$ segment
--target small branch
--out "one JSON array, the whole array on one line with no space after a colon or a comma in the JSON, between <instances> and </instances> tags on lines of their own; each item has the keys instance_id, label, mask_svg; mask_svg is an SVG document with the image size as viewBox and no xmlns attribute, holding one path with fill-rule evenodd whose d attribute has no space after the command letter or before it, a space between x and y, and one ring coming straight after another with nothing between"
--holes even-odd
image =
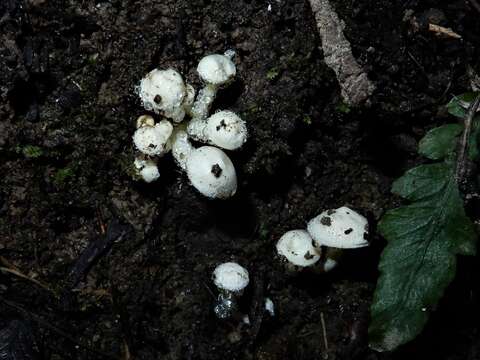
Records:
<instances>
[{"instance_id":1,"label":"small branch","mask_svg":"<svg viewBox=\"0 0 480 360\"><path fill-rule=\"evenodd\" d=\"M480 94L478 94L474 100L470 105L466 114L464 122L464 129L460 140L459 149L457 157L457 166L456 168L455 179L458 185L463 180L466 172L467 164L467 151L474 118L476 113L480 106Z\"/></svg>"},{"instance_id":2,"label":"small branch","mask_svg":"<svg viewBox=\"0 0 480 360\"><path fill-rule=\"evenodd\" d=\"M52 293L55 297L59 295L51 288L46 284L27 275L14 266L4 258L0 256L0 264L4 266L0 266L0 272L7 273L11 274L18 277L29 281L35 284L45 290Z\"/></svg>"},{"instance_id":3,"label":"small branch","mask_svg":"<svg viewBox=\"0 0 480 360\"><path fill-rule=\"evenodd\" d=\"M107 226L105 235L91 242L84 250L71 269L66 281L66 292L77 286L80 281L85 277L96 262L112 247L114 243L122 240L126 235L129 230L127 226L120 223L118 219L113 219Z\"/></svg>"},{"instance_id":4,"label":"small branch","mask_svg":"<svg viewBox=\"0 0 480 360\"><path fill-rule=\"evenodd\" d=\"M313 12L315 17L318 31L321 38L322 47L326 64L334 71L340 86L343 99L349 106L358 106L368 99L375 89L375 85L369 80L367 74L357 62L352 53L351 45L344 35L343 31L345 26L343 21L340 19L328 0L309 0Z\"/></svg>"},{"instance_id":5,"label":"small branch","mask_svg":"<svg viewBox=\"0 0 480 360\"><path fill-rule=\"evenodd\" d=\"M321 318L322 332L324 345L326 353L324 357L324 359L328 359L328 351L329 349L327 337L326 326L323 312L321 312Z\"/></svg>"},{"instance_id":6,"label":"small branch","mask_svg":"<svg viewBox=\"0 0 480 360\"><path fill-rule=\"evenodd\" d=\"M429 23L428 26L429 31L434 33L437 35L444 36L457 39L462 39L462 36L452 30L452 29L441 26L435 24Z\"/></svg>"}]
</instances>

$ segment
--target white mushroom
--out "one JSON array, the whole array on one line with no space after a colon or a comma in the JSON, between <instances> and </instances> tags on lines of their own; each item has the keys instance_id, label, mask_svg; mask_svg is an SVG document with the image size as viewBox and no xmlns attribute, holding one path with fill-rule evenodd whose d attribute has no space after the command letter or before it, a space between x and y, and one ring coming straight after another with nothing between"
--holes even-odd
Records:
<instances>
[{"instance_id":1,"label":"white mushroom","mask_svg":"<svg viewBox=\"0 0 480 360\"><path fill-rule=\"evenodd\" d=\"M236 74L236 68L231 58L234 56L234 52L230 51L223 55L219 54L214 54L206 56L202 58L197 67L197 71L202 80L206 83L216 86L220 86L225 84L231 80Z\"/></svg>"},{"instance_id":2,"label":"white mushroom","mask_svg":"<svg viewBox=\"0 0 480 360\"><path fill-rule=\"evenodd\" d=\"M233 112L224 110L216 113L211 116L205 121L193 121L188 125L187 130L188 134L194 139L198 141L202 141L229 150L234 150L239 148L246 142L247 136L247 128L245 122L237 115Z\"/></svg>"},{"instance_id":3,"label":"white mushroom","mask_svg":"<svg viewBox=\"0 0 480 360\"><path fill-rule=\"evenodd\" d=\"M215 269L212 276L214 283L218 289L223 291L235 293L241 293L246 286L248 285L249 281L249 274L247 270L243 267L236 263L232 262L229 262L218 265Z\"/></svg>"},{"instance_id":4,"label":"white mushroom","mask_svg":"<svg viewBox=\"0 0 480 360\"><path fill-rule=\"evenodd\" d=\"M186 168L188 177L193 186L202 194L210 198L228 198L236 194L237 184L236 172L232 162L224 152L217 148L209 146L203 146L191 152L186 161Z\"/></svg>"},{"instance_id":5,"label":"white mushroom","mask_svg":"<svg viewBox=\"0 0 480 360\"><path fill-rule=\"evenodd\" d=\"M134 143L137 149L143 153L150 156L161 156L169 150L168 141L173 131L173 127L168 120L163 120L154 126L152 126L145 124L136 130L133 136Z\"/></svg>"},{"instance_id":6,"label":"white mushroom","mask_svg":"<svg viewBox=\"0 0 480 360\"><path fill-rule=\"evenodd\" d=\"M284 234L279 240L276 245L277 253L284 258L291 264L296 266L305 267L311 266L318 262L320 258L320 249L315 248L312 243L312 238L306 230L291 230Z\"/></svg>"},{"instance_id":7,"label":"white mushroom","mask_svg":"<svg viewBox=\"0 0 480 360\"><path fill-rule=\"evenodd\" d=\"M232 313L236 311L237 307L237 303L236 298L242 294L249 282L249 274L247 270L238 264L233 262L228 262L218 265L215 269L212 276L215 285L220 291L214 309L215 314L220 318L225 319L232 315Z\"/></svg>"},{"instance_id":8,"label":"white mushroom","mask_svg":"<svg viewBox=\"0 0 480 360\"><path fill-rule=\"evenodd\" d=\"M143 115L137 118L137 129L142 127L145 126L152 126L152 128L155 124L155 121L152 116L148 115Z\"/></svg>"},{"instance_id":9,"label":"white mushroom","mask_svg":"<svg viewBox=\"0 0 480 360\"><path fill-rule=\"evenodd\" d=\"M269 297L265 298L265 309L272 317L275 316L275 307L273 302Z\"/></svg>"},{"instance_id":10,"label":"white mushroom","mask_svg":"<svg viewBox=\"0 0 480 360\"><path fill-rule=\"evenodd\" d=\"M368 242L365 237L368 233L368 222L366 218L347 207L342 207L335 210L328 210L323 212L308 223L307 229L314 241L316 247L324 246L338 248L358 248L368 246Z\"/></svg>"},{"instance_id":11,"label":"white mushroom","mask_svg":"<svg viewBox=\"0 0 480 360\"><path fill-rule=\"evenodd\" d=\"M323 266L323 271L325 272L329 272L336 268L338 266L338 262L336 260L329 258L327 258L324 263Z\"/></svg>"},{"instance_id":12,"label":"white mushroom","mask_svg":"<svg viewBox=\"0 0 480 360\"><path fill-rule=\"evenodd\" d=\"M139 175L140 175L145 182L150 183L156 180L160 177L160 175L156 162L150 159L135 158L134 165L137 170Z\"/></svg>"},{"instance_id":13,"label":"white mushroom","mask_svg":"<svg viewBox=\"0 0 480 360\"><path fill-rule=\"evenodd\" d=\"M197 67L197 72L206 85L200 92L193 106L191 113L193 119L196 120L205 119L208 114L209 109L214 100L219 87L228 83L233 79L236 74L236 67L232 60L231 60L235 53L232 51L227 51L224 55L218 54L209 55L202 58Z\"/></svg>"},{"instance_id":14,"label":"white mushroom","mask_svg":"<svg viewBox=\"0 0 480 360\"><path fill-rule=\"evenodd\" d=\"M138 90L140 98L145 109L153 111L166 117L172 119L176 122L181 122L185 116L184 101L187 95L187 90L181 75L176 71L172 69L163 70L155 69L148 73L141 81Z\"/></svg>"}]
</instances>

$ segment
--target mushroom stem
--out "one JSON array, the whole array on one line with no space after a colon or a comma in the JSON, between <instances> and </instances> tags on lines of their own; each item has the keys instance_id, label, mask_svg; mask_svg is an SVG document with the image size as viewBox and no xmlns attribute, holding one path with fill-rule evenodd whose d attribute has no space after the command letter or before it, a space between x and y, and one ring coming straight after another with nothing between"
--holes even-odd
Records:
<instances>
[{"instance_id":1,"label":"mushroom stem","mask_svg":"<svg viewBox=\"0 0 480 360\"><path fill-rule=\"evenodd\" d=\"M200 90L198 95L192 107L191 112L192 119L190 124L196 122L205 120L208 115L209 110L216 96L217 90L218 92L218 87L212 84L208 84Z\"/></svg>"},{"instance_id":2,"label":"mushroom stem","mask_svg":"<svg viewBox=\"0 0 480 360\"><path fill-rule=\"evenodd\" d=\"M177 130L172 135L172 154L174 158L178 164L182 169L186 171L186 166L187 160L190 155L195 149L188 139L188 135L184 129L181 128Z\"/></svg>"}]
</instances>

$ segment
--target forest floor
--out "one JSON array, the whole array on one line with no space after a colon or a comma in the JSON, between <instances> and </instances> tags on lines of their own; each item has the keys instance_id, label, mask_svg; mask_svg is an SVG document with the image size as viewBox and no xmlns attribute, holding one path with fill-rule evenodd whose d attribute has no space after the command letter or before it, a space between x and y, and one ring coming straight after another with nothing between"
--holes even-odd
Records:
<instances>
[{"instance_id":1,"label":"forest floor","mask_svg":"<svg viewBox=\"0 0 480 360\"><path fill-rule=\"evenodd\" d=\"M368 348L369 308L378 273L379 255L386 242L375 232L376 223L385 210L401 204L390 192L391 181L424 159L417 155L417 142L430 128L452 121L444 106L454 96L469 90L468 66L478 67L480 56L480 13L465 0L331 0L346 25L345 32L355 56L378 88L365 106L351 109L343 103L334 72L325 65L309 1L299 0L106 0L1 0L0 11L0 267L0 330L16 327L26 359L279 359L392 359L421 358L443 360L480 359L480 287L478 258L460 258L458 275L422 335L393 354L379 354ZM229 201L210 201L198 194L168 155L160 160L161 180L148 185L132 178L132 137L137 117L145 113L134 90L140 79L154 67L178 69L197 89L201 86L195 67L204 55L235 49L238 79L219 94L213 109L233 109L247 122L250 134L246 147L231 155L239 177L238 193ZM289 276L275 255L275 243L285 231L301 228L322 210L348 205L368 217L371 225L371 247L346 252L340 267L327 275L303 273ZM252 282L240 303L242 313L250 315L249 326L238 319L219 320L213 312L216 290L210 278L215 265L232 259L249 269ZM463 38L439 37L426 29L426 21L451 28ZM82 254L88 246L100 254L93 266L86 266ZM262 309L265 296L273 300L276 314L272 317Z\"/></svg>"}]
</instances>

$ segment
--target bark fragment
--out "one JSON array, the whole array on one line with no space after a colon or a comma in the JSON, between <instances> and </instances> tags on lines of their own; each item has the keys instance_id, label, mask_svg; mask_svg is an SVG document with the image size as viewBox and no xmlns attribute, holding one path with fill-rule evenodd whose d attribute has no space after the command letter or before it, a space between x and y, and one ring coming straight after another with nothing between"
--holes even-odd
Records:
<instances>
[{"instance_id":1,"label":"bark fragment","mask_svg":"<svg viewBox=\"0 0 480 360\"><path fill-rule=\"evenodd\" d=\"M367 75L353 56L350 44L343 34L344 26L344 22L340 19L328 0L309 0L313 12L315 17L318 31L321 38L322 47L326 63L335 73L341 89L341 94L344 101L351 106L358 106L365 102L375 89L375 85L369 80Z\"/></svg>"}]
</instances>

